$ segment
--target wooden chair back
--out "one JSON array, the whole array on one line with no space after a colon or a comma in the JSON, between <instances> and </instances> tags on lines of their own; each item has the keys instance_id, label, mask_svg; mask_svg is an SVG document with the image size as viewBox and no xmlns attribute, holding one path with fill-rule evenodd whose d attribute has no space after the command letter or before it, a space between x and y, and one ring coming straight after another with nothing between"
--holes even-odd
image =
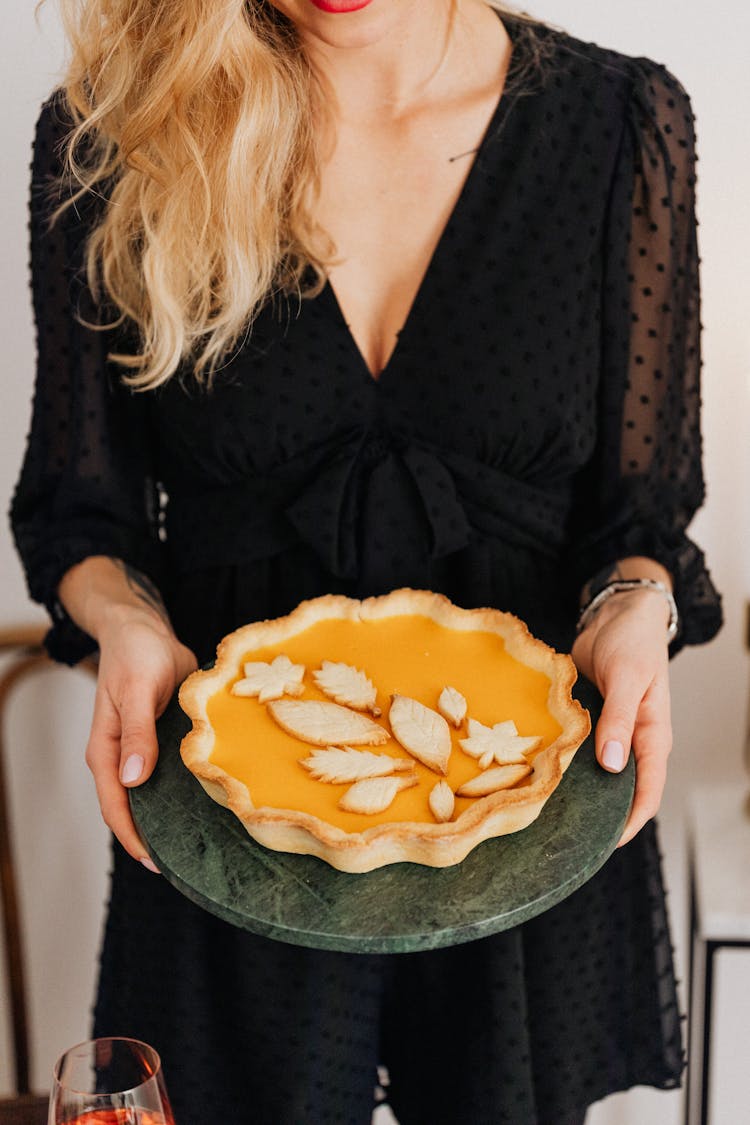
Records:
<instances>
[{"instance_id":1,"label":"wooden chair back","mask_svg":"<svg viewBox=\"0 0 750 1125\"><path fill-rule=\"evenodd\" d=\"M6 770L5 731L8 707L14 689L36 671L53 666L43 647L44 626L21 626L0 631L0 911L2 919L7 981L10 999L10 1021L15 1095L0 1099L0 1125L46 1125L48 1096L30 1091L30 1052L27 989L24 957L23 930L14 857Z\"/></svg>"},{"instance_id":2,"label":"wooden chair back","mask_svg":"<svg viewBox=\"0 0 750 1125\"><path fill-rule=\"evenodd\" d=\"M48 1100L46 1096L28 1094L15 1096L9 1099L0 1099L0 1125L47 1125L48 1111Z\"/></svg>"}]
</instances>

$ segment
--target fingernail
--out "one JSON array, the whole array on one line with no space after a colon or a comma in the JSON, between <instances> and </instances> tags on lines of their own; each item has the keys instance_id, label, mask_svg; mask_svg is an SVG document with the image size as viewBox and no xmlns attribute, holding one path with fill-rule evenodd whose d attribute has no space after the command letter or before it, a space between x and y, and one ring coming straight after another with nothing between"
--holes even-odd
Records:
<instances>
[{"instance_id":1,"label":"fingernail","mask_svg":"<svg viewBox=\"0 0 750 1125\"><path fill-rule=\"evenodd\" d=\"M141 857L140 861L142 865L150 871L156 874L161 874L160 870L153 862L149 857Z\"/></svg>"},{"instance_id":2,"label":"fingernail","mask_svg":"<svg viewBox=\"0 0 750 1125\"><path fill-rule=\"evenodd\" d=\"M121 779L124 784L130 784L137 781L143 771L144 763L144 757L134 754L127 758L121 774Z\"/></svg>"},{"instance_id":3,"label":"fingernail","mask_svg":"<svg viewBox=\"0 0 750 1125\"><path fill-rule=\"evenodd\" d=\"M608 769L614 772L619 772L623 769L625 762L625 751L623 746L619 741L613 740L609 740L604 745L602 753L602 764Z\"/></svg>"}]
</instances>

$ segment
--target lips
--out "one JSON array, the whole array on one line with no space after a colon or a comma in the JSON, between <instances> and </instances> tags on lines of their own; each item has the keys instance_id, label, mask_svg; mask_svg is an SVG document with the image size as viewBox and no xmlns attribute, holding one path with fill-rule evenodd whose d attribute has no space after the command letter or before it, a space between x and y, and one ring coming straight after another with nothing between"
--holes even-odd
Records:
<instances>
[{"instance_id":1,"label":"lips","mask_svg":"<svg viewBox=\"0 0 750 1125\"><path fill-rule=\"evenodd\" d=\"M321 11L332 14L342 14L354 12L362 9L370 4L373 0L311 0L312 4Z\"/></svg>"}]
</instances>

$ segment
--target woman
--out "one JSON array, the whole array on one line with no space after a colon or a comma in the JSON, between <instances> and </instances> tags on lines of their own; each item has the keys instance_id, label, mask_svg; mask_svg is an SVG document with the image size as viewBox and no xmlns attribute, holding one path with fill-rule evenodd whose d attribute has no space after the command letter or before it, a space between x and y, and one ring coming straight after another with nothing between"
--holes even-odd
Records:
<instances>
[{"instance_id":1,"label":"woman","mask_svg":"<svg viewBox=\"0 0 750 1125\"><path fill-rule=\"evenodd\" d=\"M667 647L709 640L720 624L718 599L685 529L702 498L698 428L698 325L692 118L684 91L661 66L598 49L476 0L284 0L223 3L90 0L70 27L74 55L66 86L42 110L35 147L31 237L40 362L33 428L12 515L32 591L54 614L49 650L68 662L99 645L99 685L87 754L105 819L117 838L94 1032L136 1034L161 1050L180 1124L367 1122L377 1064L389 1067L391 1101L401 1124L580 1123L590 1102L633 1084L678 1085L683 1057L653 817L670 753ZM632 747L638 767L636 799L619 849L599 875L559 906L519 929L458 948L402 957L350 956L295 949L239 932L200 911L143 868L153 867L129 817L126 789L148 778L157 754L153 722L183 677L237 624L286 612L302 599L330 591L365 596L405 584L436 589L466 606L492 604L519 614L534 631L572 654L605 697L595 748L604 770L620 771Z\"/></svg>"}]
</instances>

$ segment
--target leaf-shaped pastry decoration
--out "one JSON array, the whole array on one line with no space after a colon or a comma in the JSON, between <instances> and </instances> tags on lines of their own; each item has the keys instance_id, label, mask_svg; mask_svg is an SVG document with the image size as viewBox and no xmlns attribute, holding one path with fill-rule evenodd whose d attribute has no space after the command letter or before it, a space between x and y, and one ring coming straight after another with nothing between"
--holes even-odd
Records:
<instances>
[{"instance_id":1,"label":"leaf-shaped pastry decoration","mask_svg":"<svg viewBox=\"0 0 750 1125\"><path fill-rule=\"evenodd\" d=\"M337 703L345 705L361 711L368 711L376 717L382 713L376 704L377 692L375 686L363 671L345 663L323 660L319 669L313 673L313 679L323 693Z\"/></svg>"},{"instance_id":2,"label":"leaf-shaped pastry decoration","mask_svg":"<svg viewBox=\"0 0 750 1125\"><path fill-rule=\"evenodd\" d=\"M239 696L257 697L263 703L280 698L284 695L299 696L303 691L304 665L296 665L285 655L278 655L270 664L266 662L248 662L244 664L244 679L238 680L232 687L232 694Z\"/></svg>"},{"instance_id":3,"label":"leaf-shaped pastry decoration","mask_svg":"<svg viewBox=\"0 0 750 1125\"><path fill-rule=\"evenodd\" d=\"M413 769L412 759L394 758L387 754L377 754L364 750L359 750L346 746L340 747L330 746L324 749L315 750L306 758L301 760L300 764L309 771L316 780L335 784L348 783L368 778L381 777Z\"/></svg>"},{"instance_id":4,"label":"leaf-shaped pastry decoration","mask_svg":"<svg viewBox=\"0 0 750 1125\"><path fill-rule=\"evenodd\" d=\"M441 780L435 785L431 791L428 799L429 807L437 821L443 823L448 821L452 818L455 805L455 800L453 792L448 784L445 780Z\"/></svg>"},{"instance_id":5,"label":"leaf-shaped pastry decoration","mask_svg":"<svg viewBox=\"0 0 750 1125\"><path fill-rule=\"evenodd\" d=\"M442 690L438 699L437 708L441 715L456 728L460 728L466 716L467 710L467 702L463 695L456 689L450 686L446 686Z\"/></svg>"},{"instance_id":6,"label":"leaf-shaped pastry decoration","mask_svg":"<svg viewBox=\"0 0 750 1125\"><path fill-rule=\"evenodd\" d=\"M389 740L388 730L361 713L329 701L279 699L268 704L268 711L280 727L300 740L321 746L336 745L381 745Z\"/></svg>"},{"instance_id":7,"label":"leaf-shaped pastry decoration","mask_svg":"<svg viewBox=\"0 0 750 1125\"><path fill-rule=\"evenodd\" d=\"M525 755L536 747L542 737L523 737L519 735L513 719L496 724L490 728L475 720L469 718L468 723L469 737L459 740L459 744L467 754L478 759L482 769L486 769L494 761L500 765L511 764L526 764Z\"/></svg>"},{"instance_id":8,"label":"leaf-shaped pastry decoration","mask_svg":"<svg viewBox=\"0 0 750 1125\"><path fill-rule=\"evenodd\" d=\"M388 808L400 790L414 786L419 782L415 773L406 776L373 778L358 781L348 789L339 802L339 807L347 811L371 815L383 811Z\"/></svg>"},{"instance_id":9,"label":"leaf-shaped pastry decoration","mask_svg":"<svg viewBox=\"0 0 750 1125\"><path fill-rule=\"evenodd\" d=\"M451 739L449 727L441 715L412 698L394 694L389 714L389 718L393 735L404 748L422 763L437 772L446 775L451 749Z\"/></svg>"},{"instance_id":10,"label":"leaf-shaped pastry decoration","mask_svg":"<svg viewBox=\"0 0 750 1125\"><path fill-rule=\"evenodd\" d=\"M532 772L532 767L527 764L511 764L488 769L461 785L456 791L456 795L460 797L481 797L507 788L517 783Z\"/></svg>"}]
</instances>

